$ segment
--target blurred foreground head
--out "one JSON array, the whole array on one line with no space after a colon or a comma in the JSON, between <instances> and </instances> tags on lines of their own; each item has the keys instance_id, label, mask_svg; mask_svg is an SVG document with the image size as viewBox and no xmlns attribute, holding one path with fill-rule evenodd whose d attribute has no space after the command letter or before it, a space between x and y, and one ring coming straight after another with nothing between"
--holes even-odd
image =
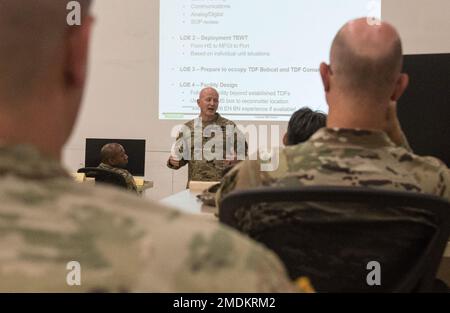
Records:
<instances>
[{"instance_id":1,"label":"blurred foreground head","mask_svg":"<svg viewBox=\"0 0 450 313\"><path fill-rule=\"evenodd\" d=\"M70 135L76 120L83 94L86 78L90 34L93 19L89 14L90 0L78 0L81 7L81 26L68 26L67 17L71 11L67 7L69 0L0 0L0 140L4 145L31 144L42 153L54 158L59 158L62 147Z\"/></svg>"}]
</instances>

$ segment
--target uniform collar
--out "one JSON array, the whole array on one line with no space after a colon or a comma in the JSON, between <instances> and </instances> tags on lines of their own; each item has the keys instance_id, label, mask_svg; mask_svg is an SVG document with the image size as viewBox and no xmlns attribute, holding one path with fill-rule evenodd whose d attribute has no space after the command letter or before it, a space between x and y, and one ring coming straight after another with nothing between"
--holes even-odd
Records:
<instances>
[{"instance_id":1,"label":"uniform collar","mask_svg":"<svg viewBox=\"0 0 450 313\"><path fill-rule=\"evenodd\" d=\"M334 143L339 142L344 144L359 145L372 148L385 147L391 147L395 146L386 133L380 130L347 129L341 128L323 128L319 130L311 137L310 141L314 142L327 143Z\"/></svg>"},{"instance_id":2,"label":"uniform collar","mask_svg":"<svg viewBox=\"0 0 450 313\"><path fill-rule=\"evenodd\" d=\"M35 148L29 145L22 145L6 146L0 145L0 177L10 174L30 179L45 179L61 177L69 177L69 175L59 162L43 155Z\"/></svg>"},{"instance_id":3,"label":"uniform collar","mask_svg":"<svg viewBox=\"0 0 450 313\"><path fill-rule=\"evenodd\" d=\"M203 126L212 124L216 123L219 119L221 117L219 113L215 113L215 118L213 120L206 122L202 120L201 116L200 115L197 119L198 123L200 121L202 121Z\"/></svg>"}]
</instances>

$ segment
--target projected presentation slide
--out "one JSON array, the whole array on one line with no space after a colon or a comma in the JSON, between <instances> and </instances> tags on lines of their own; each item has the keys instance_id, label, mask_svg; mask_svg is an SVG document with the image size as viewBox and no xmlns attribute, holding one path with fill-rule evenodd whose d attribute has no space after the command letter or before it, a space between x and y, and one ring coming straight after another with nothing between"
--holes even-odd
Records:
<instances>
[{"instance_id":1,"label":"projected presentation slide","mask_svg":"<svg viewBox=\"0 0 450 313\"><path fill-rule=\"evenodd\" d=\"M219 114L232 120L251 121L287 121L293 112L299 108L305 106L327 113L327 108L319 72L319 66L322 61L328 62L331 43L336 33L346 21L359 17L381 17L381 2L374 0L161 0L160 5L160 48L159 119L192 119L200 113L196 102L200 89L209 86L216 88L220 94ZM368 18L368 22L375 22L372 18Z\"/></svg>"}]
</instances>

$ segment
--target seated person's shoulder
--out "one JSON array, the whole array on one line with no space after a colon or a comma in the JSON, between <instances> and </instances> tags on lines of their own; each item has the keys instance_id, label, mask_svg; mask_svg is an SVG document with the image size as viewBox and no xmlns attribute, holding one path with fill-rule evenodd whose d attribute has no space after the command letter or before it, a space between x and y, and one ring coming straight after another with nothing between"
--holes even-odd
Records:
<instances>
[{"instance_id":1,"label":"seated person's shoulder","mask_svg":"<svg viewBox=\"0 0 450 313\"><path fill-rule=\"evenodd\" d=\"M127 169L118 167L115 167L101 163L98 167L98 168L111 172L119 174L125 176L132 176L132 175Z\"/></svg>"},{"instance_id":2,"label":"seated person's shoulder","mask_svg":"<svg viewBox=\"0 0 450 313\"><path fill-rule=\"evenodd\" d=\"M391 152L397 163L402 165L404 170L407 170L410 174L412 173L420 182L424 186L428 186L429 188L428 192L444 197L450 200L450 169L438 158L430 156L420 156L401 148L397 148Z\"/></svg>"},{"instance_id":3,"label":"seated person's shoulder","mask_svg":"<svg viewBox=\"0 0 450 313\"><path fill-rule=\"evenodd\" d=\"M292 157L301 157L302 153L301 148L296 146L292 146L284 148L275 148L270 152L259 152L250 156L249 160L245 160L237 164L229 173L233 173L234 171L236 175L238 171L240 175L249 175L251 176L264 174L276 175L280 172L284 172L287 171L288 163ZM274 165L270 168L269 165Z\"/></svg>"},{"instance_id":4,"label":"seated person's shoulder","mask_svg":"<svg viewBox=\"0 0 450 313\"><path fill-rule=\"evenodd\" d=\"M444 163L444 162L437 158L432 156L421 156L409 151L402 147L393 147L390 151L391 155L401 163L408 164L415 166L422 167L425 169L432 171L449 171L448 167Z\"/></svg>"},{"instance_id":5,"label":"seated person's shoulder","mask_svg":"<svg viewBox=\"0 0 450 313\"><path fill-rule=\"evenodd\" d=\"M228 171L224 178L233 177L252 174L256 175L260 172L257 170L261 168L261 160L249 159L251 160L244 160L240 162L233 166L231 170Z\"/></svg>"}]
</instances>

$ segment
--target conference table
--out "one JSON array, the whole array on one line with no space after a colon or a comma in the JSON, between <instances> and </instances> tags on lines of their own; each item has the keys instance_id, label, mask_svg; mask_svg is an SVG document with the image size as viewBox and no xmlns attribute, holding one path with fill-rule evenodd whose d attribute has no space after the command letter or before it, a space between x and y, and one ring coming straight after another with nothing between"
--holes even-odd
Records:
<instances>
[{"instance_id":1,"label":"conference table","mask_svg":"<svg viewBox=\"0 0 450 313\"><path fill-rule=\"evenodd\" d=\"M202 201L197 198L197 195L201 194L201 191L192 191L187 189L165 198L160 201L164 205L174 208L186 213L201 215L214 215L217 211L216 207L203 204Z\"/></svg>"}]
</instances>

